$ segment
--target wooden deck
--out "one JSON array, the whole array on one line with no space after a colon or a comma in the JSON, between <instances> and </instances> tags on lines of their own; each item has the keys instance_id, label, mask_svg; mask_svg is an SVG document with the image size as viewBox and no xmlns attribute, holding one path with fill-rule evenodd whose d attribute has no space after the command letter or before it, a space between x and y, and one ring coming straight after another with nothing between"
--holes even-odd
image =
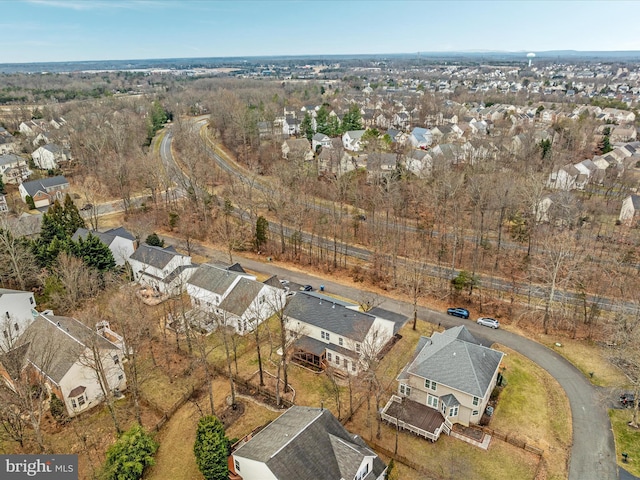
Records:
<instances>
[{"instance_id":1,"label":"wooden deck","mask_svg":"<svg viewBox=\"0 0 640 480\"><path fill-rule=\"evenodd\" d=\"M405 398L401 398L394 395L389 401L383 410L382 414L382 418L394 426L397 418L399 427L410 431L433 441L437 440L443 429L448 433L448 429L451 425L440 412L427 406Z\"/></svg>"}]
</instances>

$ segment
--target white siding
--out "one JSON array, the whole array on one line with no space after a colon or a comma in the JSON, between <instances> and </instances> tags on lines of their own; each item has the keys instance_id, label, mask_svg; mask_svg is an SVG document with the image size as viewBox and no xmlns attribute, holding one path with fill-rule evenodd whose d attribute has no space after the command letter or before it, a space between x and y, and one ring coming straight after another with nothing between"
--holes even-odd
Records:
<instances>
[{"instance_id":1,"label":"white siding","mask_svg":"<svg viewBox=\"0 0 640 480\"><path fill-rule=\"evenodd\" d=\"M234 455L233 456L234 462L237 461L239 467L236 472L245 480L278 480L277 478L264 463L249 459Z\"/></svg>"}]
</instances>

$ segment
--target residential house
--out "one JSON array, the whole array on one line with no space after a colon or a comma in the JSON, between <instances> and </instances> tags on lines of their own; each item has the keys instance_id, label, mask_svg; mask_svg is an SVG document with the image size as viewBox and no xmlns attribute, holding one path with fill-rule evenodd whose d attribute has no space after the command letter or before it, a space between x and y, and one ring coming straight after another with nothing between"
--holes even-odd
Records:
<instances>
[{"instance_id":1,"label":"residential house","mask_svg":"<svg viewBox=\"0 0 640 480\"><path fill-rule=\"evenodd\" d=\"M187 291L190 296L193 307L206 315L200 317L199 326L209 331L214 330L219 323L232 328L240 335L253 331L255 327L284 307L286 294L285 290L276 278L272 277L264 282L258 282L254 276L246 273L238 263L230 266L207 264L201 264L187 283Z\"/></svg>"},{"instance_id":2,"label":"residential house","mask_svg":"<svg viewBox=\"0 0 640 480\"><path fill-rule=\"evenodd\" d=\"M583 189L586 184L587 179L573 164L568 164L553 170L547 181L547 186L554 189L571 190L582 187Z\"/></svg>"},{"instance_id":3,"label":"residential house","mask_svg":"<svg viewBox=\"0 0 640 480\"><path fill-rule=\"evenodd\" d=\"M0 213L4 212L8 212L9 210L5 195L4 194L0 194Z\"/></svg>"},{"instance_id":4,"label":"residential house","mask_svg":"<svg viewBox=\"0 0 640 480\"><path fill-rule=\"evenodd\" d=\"M282 130L284 135L287 136L296 135L300 134L300 121L294 117L290 116L286 116L282 122Z\"/></svg>"},{"instance_id":5,"label":"residential house","mask_svg":"<svg viewBox=\"0 0 640 480\"><path fill-rule=\"evenodd\" d=\"M317 158L318 162L318 173L330 174L338 176L358 168L358 156L354 156L347 153L344 149L340 138L332 139L332 148L323 148Z\"/></svg>"},{"instance_id":6,"label":"residential house","mask_svg":"<svg viewBox=\"0 0 640 480\"><path fill-rule=\"evenodd\" d=\"M497 383L503 353L484 346L472 336L465 326L457 326L441 332L436 332L430 337L421 337L411 360L397 377L398 385L397 395L393 395L384 408L382 414L383 419L431 440L435 441L443 431L449 433L453 424L458 423L467 426L479 422L489 401L490 395Z\"/></svg>"},{"instance_id":7,"label":"residential house","mask_svg":"<svg viewBox=\"0 0 640 480\"><path fill-rule=\"evenodd\" d=\"M545 223L550 223L557 226L565 227L579 224L582 211L581 203L578 198L569 191L560 190L543 196L534 208L533 214L538 222Z\"/></svg>"},{"instance_id":8,"label":"residential house","mask_svg":"<svg viewBox=\"0 0 640 480\"><path fill-rule=\"evenodd\" d=\"M0 336L0 352L6 352L12 349L16 344L18 338L34 320L39 313L35 310L36 304L33 292L0 288L0 329L3 333Z\"/></svg>"},{"instance_id":9,"label":"residential house","mask_svg":"<svg viewBox=\"0 0 640 480\"><path fill-rule=\"evenodd\" d=\"M59 167L59 164L70 160L71 158L69 151L53 143L49 143L36 149L31 155L35 165L39 168L45 170L55 169Z\"/></svg>"},{"instance_id":10,"label":"residential house","mask_svg":"<svg viewBox=\"0 0 640 480\"><path fill-rule=\"evenodd\" d=\"M2 181L6 184L12 184L19 185L29 177L33 173L29 170L27 161L25 158L12 154L2 154L0 157L0 173L2 177Z\"/></svg>"},{"instance_id":11,"label":"residential house","mask_svg":"<svg viewBox=\"0 0 640 480\"><path fill-rule=\"evenodd\" d=\"M296 139L289 139L284 141L282 145L282 157L293 162L310 161L314 159L314 152L311 148L311 145L306 138L300 138Z\"/></svg>"},{"instance_id":12,"label":"residential house","mask_svg":"<svg viewBox=\"0 0 640 480\"><path fill-rule=\"evenodd\" d=\"M0 155L15 153L16 149L16 140L14 136L3 127L0 127Z\"/></svg>"},{"instance_id":13,"label":"residential house","mask_svg":"<svg viewBox=\"0 0 640 480\"><path fill-rule=\"evenodd\" d=\"M620 125L616 126L611 130L610 137L611 142L631 142L636 140L637 136L637 130L635 125L624 126Z\"/></svg>"},{"instance_id":14,"label":"residential house","mask_svg":"<svg viewBox=\"0 0 640 480\"><path fill-rule=\"evenodd\" d=\"M419 177L423 178L429 176L431 173L433 165L433 158L426 150L414 150L409 152L405 160L406 168L411 172Z\"/></svg>"},{"instance_id":15,"label":"residential house","mask_svg":"<svg viewBox=\"0 0 640 480\"><path fill-rule=\"evenodd\" d=\"M317 152L318 147L327 148L332 148L332 141L330 137L325 134L319 133L315 133L312 138L312 143L311 147L313 152Z\"/></svg>"},{"instance_id":16,"label":"residential house","mask_svg":"<svg viewBox=\"0 0 640 480\"><path fill-rule=\"evenodd\" d=\"M419 127L415 127L412 131L409 137L409 141L414 148L425 149L430 146L433 142L433 137L431 131L428 129Z\"/></svg>"},{"instance_id":17,"label":"residential house","mask_svg":"<svg viewBox=\"0 0 640 480\"><path fill-rule=\"evenodd\" d=\"M100 241L108 247L112 254L117 266L121 266L125 265L130 257L135 252L136 240L135 236L122 227L118 227L102 232L88 230L84 228L79 228L73 235L72 240L77 242L80 237L86 240L89 233L100 239Z\"/></svg>"},{"instance_id":18,"label":"residential house","mask_svg":"<svg viewBox=\"0 0 640 480\"><path fill-rule=\"evenodd\" d=\"M377 152L373 152L367 155L367 171L370 177L375 177L388 176L397 170L398 165L404 164L404 156L392 153Z\"/></svg>"},{"instance_id":19,"label":"residential house","mask_svg":"<svg viewBox=\"0 0 640 480\"><path fill-rule=\"evenodd\" d=\"M353 480L384 480L387 468L375 452L366 445L362 438L347 431L328 409L298 406L293 406L253 436L244 439L233 446L229 464L231 477L246 480L299 480L303 479L324 480L346 479Z\"/></svg>"},{"instance_id":20,"label":"residential house","mask_svg":"<svg viewBox=\"0 0 640 480\"><path fill-rule=\"evenodd\" d=\"M393 117L391 121L391 125L401 130L405 130L409 127L411 120L410 114L404 110L393 115Z\"/></svg>"},{"instance_id":21,"label":"residential house","mask_svg":"<svg viewBox=\"0 0 640 480\"><path fill-rule=\"evenodd\" d=\"M291 337L295 339L293 355L294 360L315 368L330 368L342 374L356 374L368 364L392 338L404 322L407 317L395 317L389 311L387 316L381 310L376 313L358 311L358 306L342 303L332 298L307 292L297 292L289 301L285 309L287 320L286 327Z\"/></svg>"},{"instance_id":22,"label":"residential house","mask_svg":"<svg viewBox=\"0 0 640 480\"><path fill-rule=\"evenodd\" d=\"M50 388L65 405L68 415L72 417L101 403L105 396L103 385L110 393L117 395L126 388L126 377L122 364L124 357L122 349L74 318L39 314L18 340L18 346L0 358L0 374L12 389L20 376L37 377L43 378Z\"/></svg>"},{"instance_id":23,"label":"residential house","mask_svg":"<svg viewBox=\"0 0 640 480\"><path fill-rule=\"evenodd\" d=\"M69 192L70 186L68 182L64 176L54 176L32 181L24 182L19 186L19 192L24 203L29 195L33 200L36 208L45 207L52 204L57 200L62 201L67 193Z\"/></svg>"},{"instance_id":24,"label":"residential house","mask_svg":"<svg viewBox=\"0 0 640 480\"><path fill-rule=\"evenodd\" d=\"M342 139L343 146L345 150L352 151L360 151L362 147L361 142L362 137L366 130L356 130L354 131L348 131L343 134Z\"/></svg>"},{"instance_id":25,"label":"residential house","mask_svg":"<svg viewBox=\"0 0 640 480\"><path fill-rule=\"evenodd\" d=\"M631 194L623 200L621 209L620 211L619 220L622 224L630 226L635 225L638 221L639 216L640 212L640 195Z\"/></svg>"},{"instance_id":26,"label":"residential house","mask_svg":"<svg viewBox=\"0 0 640 480\"><path fill-rule=\"evenodd\" d=\"M237 263L232 265L214 264L205 263L198 266L194 273L187 282L186 290L191 299L192 306L210 313L214 313L222 301L242 278L250 279L255 281L256 277L245 272L243 268Z\"/></svg>"},{"instance_id":27,"label":"residential house","mask_svg":"<svg viewBox=\"0 0 640 480\"><path fill-rule=\"evenodd\" d=\"M137 248L128 260L132 270L134 280L141 284L146 285L163 294L174 295L181 293L185 288L187 282L198 266L193 264L190 256L180 254L172 247L161 248L144 243Z\"/></svg>"},{"instance_id":28,"label":"residential house","mask_svg":"<svg viewBox=\"0 0 640 480\"><path fill-rule=\"evenodd\" d=\"M47 131L47 123L43 120L36 119L32 119L24 122L21 122L18 128L19 132L28 137L35 137L39 133Z\"/></svg>"}]
</instances>

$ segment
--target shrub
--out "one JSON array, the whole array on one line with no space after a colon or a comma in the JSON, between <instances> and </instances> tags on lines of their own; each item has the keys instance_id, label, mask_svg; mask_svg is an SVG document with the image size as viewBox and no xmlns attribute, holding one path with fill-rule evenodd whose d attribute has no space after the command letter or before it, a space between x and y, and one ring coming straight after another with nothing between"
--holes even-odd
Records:
<instances>
[{"instance_id":1,"label":"shrub","mask_svg":"<svg viewBox=\"0 0 640 480\"><path fill-rule=\"evenodd\" d=\"M144 471L146 467L154 464L154 455L158 448L158 443L139 425L135 425L125 432L124 432L116 442L107 450L105 467L103 473L103 478L107 480L137 480L142 478Z\"/></svg>"}]
</instances>

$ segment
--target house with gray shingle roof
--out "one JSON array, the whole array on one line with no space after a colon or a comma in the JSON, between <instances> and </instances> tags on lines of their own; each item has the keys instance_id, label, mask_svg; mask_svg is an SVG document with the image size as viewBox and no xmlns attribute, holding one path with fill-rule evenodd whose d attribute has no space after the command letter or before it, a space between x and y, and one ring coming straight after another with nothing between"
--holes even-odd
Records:
<instances>
[{"instance_id":1,"label":"house with gray shingle roof","mask_svg":"<svg viewBox=\"0 0 640 480\"><path fill-rule=\"evenodd\" d=\"M446 330L442 333L436 332L430 337L421 337L411 360L398 376L398 392L389 401L383 410L383 418L395 424L396 417L406 425L420 429L419 420L436 414L441 419L440 424L433 431L435 438L423 434L434 441L441 431L449 432L452 424L459 423L464 425L477 424L480 420L488 403L491 393L496 385L503 353L481 345L464 326L458 326ZM411 417L402 418L402 409L397 407L407 402L406 412L411 412Z\"/></svg>"},{"instance_id":2,"label":"house with gray shingle roof","mask_svg":"<svg viewBox=\"0 0 640 480\"><path fill-rule=\"evenodd\" d=\"M75 243L80 238L86 239L89 233L99 238L101 242L109 248L114 258L116 265L123 266L135 250L135 238L132 234L122 227L111 229L104 232L93 231L83 228L79 228L73 235L72 239Z\"/></svg>"},{"instance_id":3,"label":"house with gray shingle roof","mask_svg":"<svg viewBox=\"0 0 640 480\"><path fill-rule=\"evenodd\" d=\"M25 291L0 288L0 331L3 333L0 336L0 352L10 350L15 344L20 336L33 321L39 313L35 310L36 304L34 293Z\"/></svg>"},{"instance_id":4,"label":"house with gray shingle roof","mask_svg":"<svg viewBox=\"0 0 640 480\"><path fill-rule=\"evenodd\" d=\"M621 209L619 217L619 221L623 224L628 225L632 225L638 222L638 215L640 211L640 195L631 194L623 200Z\"/></svg>"},{"instance_id":5,"label":"house with gray shingle roof","mask_svg":"<svg viewBox=\"0 0 640 480\"><path fill-rule=\"evenodd\" d=\"M74 318L39 314L20 337L15 348L0 357L0 373L12 389L17 375L28 374L42 375L49 386L64 403L69 416L74 416L103 402L104 394L96 372L96 358L100 358L100 368L104 373L103 378L110 391L123 391L126 387L126 377L122 364L124 357L121 348L89 328ZM95 357L94 351L100 355Z\"/></svg>"},{"instance_id":6,"label":"house with gray shingle roof","mask_svg":"<svg viewBox=\"0 0 640 480\"><path fill-rule=\"evenodd\" d=\"M286 291L275 277L271 277L263 282L257 282L256 277L245 272L238 263L230 266L219 264L201 264L187 283L187 291L191 298L192 305L195 310L203 315L193 315L198 321L198 326L207 331L211 331L221 324L232 328L240 335L253 331L258 325L270 317L277 311L282 309L285 304Z\"/></svg>"},{"instance_id":7,"label":"house with gray shingle roof","mask_svg":"<svg viewBox=\"0 0 640 480\"><path fill-rule=\"evenodd\" d=\"M231 455L233 460L230 464L231 476L245 480L298 480L302 479L325 480L347 479L352 480L383 480L387 469L384 463L378 456L359 436L349 433L328 409L294 406L249 439L244 439L236 446Z\"/></svg>"},{"instance_id":8,"label":"house with gray shingle roof","mask_svg":"<svg viewBox=\"0 0 640 480\"><path fill-rule=\"evenodd\" d=\"M63 201L70 188L69 181L63 176L57 176L53 177L49 177L22 183L19 187L19 192L23 201L26 203L26 197L29 196L33 199L36 208L45 207L54 203L56 200Z\"/></svg>"},{"instance_id":9,"label":"house with gray shingle roof","mask_svg":"<svg viewBox=\"0 0 640 480\"><path fill-rule=\"evenodd\" d=\"M35 165L39 168L45 170L54 169L58 168L60 163L70 160L71 158L70 152L56 144L49 143L36 149L31 155Z\"/></svg>"},{"instance_id":10,"label":"house with gray shingle roof","mask_svg":"<svg viewBox=\"0 0 640 480\"><path fill-rule=\"evenodd\" d=\"M320 369L331 368L342 373L355 375L364 368L369 360L374 358L391 339L401 325L406 321L406 317L385 318L383 311L360 312L357 305L346 306L341 302L334 302L329 298L305 292L298 292L290 298L284 310L287 320L287 328L291 336L296 339L293 348L293 360Z\"/></svg>"},{"instance_id":11,"label":"house with gray shingle roof","mask_svg":"<svg viewBox=\"0 0 640 480\"><path fill-rule=\"evenodd\" d=\"M198 265L192 264L191 257L180 254L172 247L163 248L146 244L141 244L130 257L128 261L132 269L134 280L142 284L153 288L159 292L172 295L181 293L184 289L187 282L194 272Z\"/></svg>"},{"instance_id":12,"label":"house with gray shingle roof","mask_svg":"<svg viewBox=\"0 0 640 480\"><path fill-rule=\"evenodd\" d=\"M2 181L6 184L20 184L30 176L32 172L29 170L27 161L25 158L12 154L4 154L0 156L0 173L2 176Z\"/></svg>"}]
</instances>

